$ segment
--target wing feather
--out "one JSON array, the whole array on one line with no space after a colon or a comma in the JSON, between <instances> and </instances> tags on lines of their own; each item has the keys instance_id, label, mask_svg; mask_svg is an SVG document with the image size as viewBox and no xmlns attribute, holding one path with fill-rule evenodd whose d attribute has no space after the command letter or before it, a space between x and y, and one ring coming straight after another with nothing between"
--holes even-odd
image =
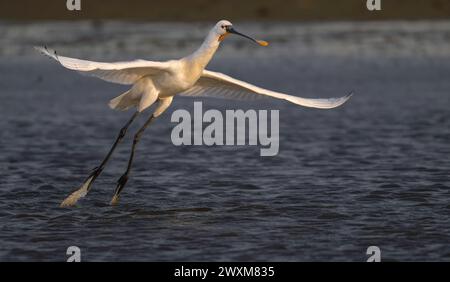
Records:
<instances>
[{"instance_id":1,"label":"wing feather","mask_svg":"<svg viewBox=\"0 0 450 282\"><path fill-rule=\"evenodd\" d=\"M343 97L336 98L314 99L298 97L265 89L240 80L235 79L222 73L204 70L202 76L192 88L179 94L183 96L192 96L213 97L230 99L251 100L266 97L271 97L288 101L295 104L307 107L325 109L329 109L337 107L345 103L352 95L351 93Z\"/></svg>"},{"instance_id":2,"label":"wing feather","mask_svg":"<svg viewBox=\"0 0 450 282\"><path fill-rule=\"evenodd\" d=\"M133 61L108 63L91 61L61 56L60 56L53 50L43 47L34 47L41 53L59 62L64 67L68 69L77 71L83 74L97 77L106 81L121 84L132 84L144 76L152 75L164 71L170 71L168 62L158 62L143 60L137 60Z\"/></svg>"}]
</instances>

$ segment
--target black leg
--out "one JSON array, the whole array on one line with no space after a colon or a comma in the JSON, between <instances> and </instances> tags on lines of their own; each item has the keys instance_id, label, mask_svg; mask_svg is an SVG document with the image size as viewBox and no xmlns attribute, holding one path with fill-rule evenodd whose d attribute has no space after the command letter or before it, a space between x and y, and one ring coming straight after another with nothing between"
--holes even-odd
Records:
<instances>
[{"instance_id":1,"label":"black leg","mask_svg":"<svg viewBox=\"0 0 450 282\"><path fill-rule=\"evenodd\" d=\"M139 142L142 135L145 130L152 122L155 118L156 117L152 114L148 120L145 123L138 131L135 135L134 138L132 148L129 159L128 163L127 168L124 174L119 178L115 193L111 201L111 204L114 205L118 203L119 197L120 194L127 182L134 158L136 147Z\"/></svg>"},{"instance_id":2,"label":"black leg","mask_svg":"<svg viewBox=\"0 0 450 282\"><path fill-rule=\"evenodd\" d=\"M140 113L136 111L125 125L120 131L118 136L112 146L110 150L99 166L93 169L89 175L84 181L82 186L78 190L74 192L61 203L61 207L74 206L80 198L85 196L89 191L93 183L97 177L101 174L110 158L117 146L122 140L126 134L128 128L138 115Z\"/></svg>"},{"instance_id":3,"label":"black leg","mask_svg":"<svg viewBox=\"0 0 450 282\"><path fill-rule=\"evenodd\" d=\"M132 116L130 119L120 131L118 136L110 150L100 165L100 166L94 169L94 171L98 172L95 174L98 176L103 170L106 164L115 150L117 146L122 140L125 136L128 129L128 128L137 116L138 116L139 112L136 111Z\"/></svg>"}]
</instances>

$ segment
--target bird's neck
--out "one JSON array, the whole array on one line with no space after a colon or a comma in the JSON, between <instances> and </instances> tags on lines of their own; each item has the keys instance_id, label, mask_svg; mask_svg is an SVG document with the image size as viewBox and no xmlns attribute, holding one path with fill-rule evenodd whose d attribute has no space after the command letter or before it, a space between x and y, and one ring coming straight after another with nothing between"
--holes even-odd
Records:
<instances>
[{"instance_id":1,"label":"bird's neck","mask_svg":"<svg viewBox=\"0 0 450 282\"><path fill-rule=\"evenodd\" d=\"M204 69L208 64L214 55L218 48L220 44L219 38L216 33L212 32L210 32L200 47L192 54L186 58L189 63L193 64L194 67L200 68Z\"/></svg>"}]
</instances>

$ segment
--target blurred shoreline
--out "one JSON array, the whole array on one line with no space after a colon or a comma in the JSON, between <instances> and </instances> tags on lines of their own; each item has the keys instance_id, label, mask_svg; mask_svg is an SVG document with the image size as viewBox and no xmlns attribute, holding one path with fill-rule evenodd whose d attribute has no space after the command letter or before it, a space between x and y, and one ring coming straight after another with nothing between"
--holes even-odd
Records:
<instances>
[{"instance_id":1,"label":"blurred shoreline","mask_svg":"<svg viewBox=\"0 0 450 282\"><path fill-rule=\"evenodd\" d=\"M271 44L266 48L257 48L249 42L230 36L222 46L216 58L245 58L250 55L257 59L278 58L323 57L353 58L361 60L368 59L413 58L417 60L450 58L450 21L392 21L358 22L354 21L336 22L276 22L244 21L236 24L240 30L257 38L267 40ZM143 22L108 20L100 21L86 20L84 21L49 21L25 24L21 23L0 23L0 59L25 57L34 58L38 57L32 46L46 45L64 55L99 60L125 60L139 58L158 60L182 57L194 51L201 43L214 22L169 23L165 22Z\"/></svg>"},{"instance_id":2,"label":"blurred shoreline","mask_svg":"<svg viewBox=\"0 0 450 282\"><path fill-rule=\"evenodd\" d=\"M180 0L151 1L141 0L129 0L125 2L118 0L81 0L82 11L67 11L65 0L52 0L42 1L23 0L19 1L0 1L0 20L26 21L41 20L54 20L113 19L155 21L214 21L224 18L232 20L287 21L305 21L376 20L408 20L431 19L448 19L450 14L450 1L444 0L411 0L382 1L382 11L370 12L366 6L366 0L343 0L339 1L327 0L288 0L284 1L268 0L232 0L222 1L192 0L188 1Z\"/></svg>"}]
</instances>

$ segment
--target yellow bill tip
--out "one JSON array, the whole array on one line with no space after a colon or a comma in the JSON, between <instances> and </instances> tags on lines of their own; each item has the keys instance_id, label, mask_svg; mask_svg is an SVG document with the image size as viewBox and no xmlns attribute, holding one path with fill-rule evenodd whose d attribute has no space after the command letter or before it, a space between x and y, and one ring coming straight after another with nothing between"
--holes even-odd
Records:
<instances>
[{"instance_id":1,"label":"yellow bill tip","mask_svg":"<svg viewBox=\"0 0 450 282\"><path fill-rule=\"evenodd\" d=\"M269 45L270 44L266 41L261 40L257 40L257 41L260 46L264 46L264 47Z\"/></svg>"}]
</instances>

